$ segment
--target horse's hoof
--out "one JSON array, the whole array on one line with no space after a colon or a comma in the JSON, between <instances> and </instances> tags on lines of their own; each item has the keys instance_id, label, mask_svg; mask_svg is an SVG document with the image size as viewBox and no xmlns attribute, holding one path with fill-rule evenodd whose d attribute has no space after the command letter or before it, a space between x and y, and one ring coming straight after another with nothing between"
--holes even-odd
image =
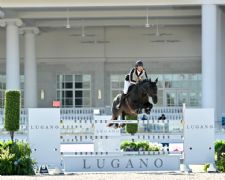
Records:
<instances>
[{"instance_id":1,"label":"horse's hoof","mask_svg":"<svg viewBox=\"0 0 225 180\"><path fill-rule=\"evenodd\" d=\"M119 128L119 124L114 124L114 128L116 129Z\"/></svg>"},{"instance_id":2,"label":"horse's hoof","mask_svg":"<svg viewBox=\"0 0 225 180\"><path fill-rule=\"evenodd\" d=\"M123 123L124 124L122 124L118 127L123 128L127 125Z\"/></svg>"},{"instance_id":3,"label":"horse's hoof","mask_svg":"<svg viewBox=\"0 0 225 180\"><path fill-rule=\"evenodd\" d=\"M111 123L107 124L107 127L112 127L113 125L114 124Z\"/></svg>"}]
</instances>

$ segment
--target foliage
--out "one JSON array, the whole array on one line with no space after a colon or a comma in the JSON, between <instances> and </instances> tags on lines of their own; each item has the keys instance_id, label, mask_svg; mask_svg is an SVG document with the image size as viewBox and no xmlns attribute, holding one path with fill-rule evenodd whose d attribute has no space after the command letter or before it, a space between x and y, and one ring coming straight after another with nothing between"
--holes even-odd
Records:
<instances>
[{"instance_id":1,"label":"foliage","mask_svg":"<svg viewBox=\"0 0 225 180\"><path fill-rule=\"evenodd\" d=\"M121 143L120 148L121 150L126 151L160 151L160 147L156 145L154 145L146 141L132 142L134 141L125 141Z\"/></svg>"},{"instance_id":2,"label":"foliage","mask_svg":"<svg viewBox=\"0 0 225 180\"><path fill-rule=\"evenodd\" d=\"M120 149L124 151L128 151L128 150L130 146L130 142L128 141L123 141L120 145Z\"/></svg>"},{"instance_id":3,"label":"foliage","mask_svg":"<svg viewBox=\"0 0 225 180\"><path fill-rule=\"evenodd\" d=\"M225 141L219 140L221 141L216 141L215 143L215 147L216 163L217 169L222 172L225 172Z\"/></svg>"},{"instance_id":4,"label":"foliage","mask_svg":"<svg viewBox=\"0 0 225 180\"><path fill-rule=\"evenodd\" d=\"M208 172L207 171L210 166L210 164L208 163L206 164L205 164L203 168L204 172Z\"/></svg>"},{"instance_id":5,"label":"foliage","mask_svg":"<svg viewBox=\"0 0 225 180\"><path fill-rule=\"evenodd\" d=\"M219 140L221 141L216 141L215 144L215 151L216 157L217 159L215 160L220 160L222 152L223 153L225 153L225 141Z\"/></svg>"},{"instance_id":6,"label":"foliage","mask_svg":"<svg viewBox=\"0 0 225 180\"><path fill-rule=\"evenodd\" d=\"M150 144L149 147L149 149L147 150L152 151L160 151L160 147L152 144Z\"/></svg>"},{"instance_id":7,"label":"foliage","mask_svg":"<svg viewBox=\"0 0 225 180\"><path fill-rule=\"evenodd\" d=\"M137 149L140 151L149 151L149 145L150 147L149 143L144 141L141 141L136 143L137 145Z\"/></svg>"},{"instance_id":8,"label":"foliage","mask_svg":"<svg viewBox=\"0 0 225 180\"><path fill-rule=\"evenodd\" d=\"M13 141L9 141L4 143L2 141L0 144L0 175L32 175L35 173L34 172L33 168L35 164L34 160L31 159L31 150L29 146L29 144L20 142L16 143L12 142Z\"/></svg>"},{"instance_id":9,"label":"foliage","mask_svg":"<svg viewBox=\"0 0 225 180\"><path fill-rule=\"evenodd\" d=\"M13 169L13 160L15 156L14 154L10 154L9 148L5 149L2 149L0 155L0 175L12 175Z\"/></svg>"},{"instance_id":10,"label":"foliage","mask_svg":"<svg viewBox=\"0 0 225 180\"><path fill-rule=\"evenodd\" d=\"M220 160L216 162L217 169L222 172L225 172L225 153L222 153L221 156Z\"/></svg>"},{"instance_id":11,"label":"foliage","mask_svg":"<svg viewBox=\"0 0 225 180\"><path fill-rule=\"evenodd\" d=\"M127 124L126 127L126 132L132 134L132 135L136 133L137 133L138 129L138 124ZM128 116L127 114L126 119L127 120L137 120L137 116Z\"/></svg>"},{"instance_id":12,"label":"foliage","mask_svg":"<svg viewBox=\"0 0 225 180\"><path fill-rule=\"evenodd\" d=\"M11 140L13 141L14 135L14 131L16 131L19 129L20 113L20 96L20 91L16 90L9 90L5 92L5 102L4 113L4 117L5 121L4 122L4 126L7 131L10 131Z\"/></svg>"}]
</instances>

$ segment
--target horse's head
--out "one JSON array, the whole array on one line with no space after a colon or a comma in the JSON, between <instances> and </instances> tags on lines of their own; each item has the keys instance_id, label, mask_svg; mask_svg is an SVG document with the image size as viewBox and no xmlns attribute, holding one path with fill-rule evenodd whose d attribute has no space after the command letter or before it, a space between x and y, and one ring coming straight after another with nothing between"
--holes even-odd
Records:
<instances>
[{"instance_id":1,"label":"horse's head","mask_svg":"<svg viewBox=\"0 0 225 180\"><path fill-rule=\"evenodd\" d=\"M153 102L155 105L158 101L157 94L157 87L158 77L155 81L151 81L151 79L149 79L149 87L147 92L150 97L152 97Z\"/></svg>"}]
</instances>

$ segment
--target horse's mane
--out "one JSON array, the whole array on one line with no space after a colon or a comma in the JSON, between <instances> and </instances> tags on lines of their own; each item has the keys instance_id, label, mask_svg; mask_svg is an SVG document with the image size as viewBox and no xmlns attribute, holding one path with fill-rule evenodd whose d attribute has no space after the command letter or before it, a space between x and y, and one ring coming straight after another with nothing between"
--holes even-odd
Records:
<instances>
[{"instance_id":1,"label":"horse's mane","mask_svg":"<svg viewBox=\"0 0 225 180\"><path fill-rule=\"evenodd\" d=\"M149 81L149 79L145 79L143 80L138 82L137 84L140 85L145 83Z\"/></svg>"},{"instance_id":2,"label":"horse's mane","mask_svg":"<svg viewBox=\"0 0 225 180\"><path fill-rule=\"evenodd\" d=\"M132 89L134 88L132 87L139 87L145 84L145 83L149 83L150 79L145 79L140 81L136 84L137 85L133 84L129 87L128 92Z\"/></svg>"}]
</instances>

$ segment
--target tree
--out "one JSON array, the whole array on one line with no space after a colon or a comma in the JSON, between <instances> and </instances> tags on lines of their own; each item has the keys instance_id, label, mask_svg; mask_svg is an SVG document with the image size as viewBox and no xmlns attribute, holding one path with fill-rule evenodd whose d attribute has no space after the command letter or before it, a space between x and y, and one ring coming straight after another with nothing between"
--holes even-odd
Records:
<instances>
[{"instance_id":1,"label":"tree","mask_svg":"<svg viewBox=\"0 0 225 180\"><path fill-rule=\"evenodd\" d=\"M20 100L21 95L20 91L16 90L7 90L5 93L5 99L4 116L4 128L8 131L10 132L10 136L12 141L14 140L14 132L18 130L19 128L20 114L21 98Z\"/></svg>"}]
</instances>

